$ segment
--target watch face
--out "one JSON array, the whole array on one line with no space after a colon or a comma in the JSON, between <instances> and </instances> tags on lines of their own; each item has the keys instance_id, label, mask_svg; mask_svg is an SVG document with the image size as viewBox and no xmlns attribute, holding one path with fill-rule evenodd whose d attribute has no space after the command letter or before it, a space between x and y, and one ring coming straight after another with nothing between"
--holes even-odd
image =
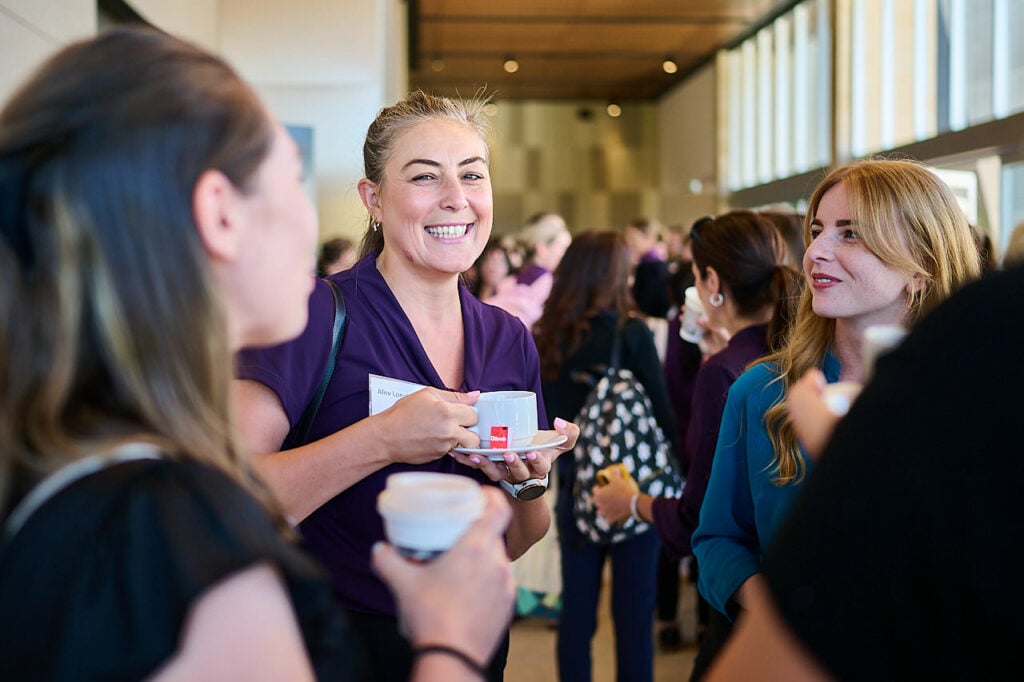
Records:
<instances>
[{"instance_id":1,"label":"watch face","mask_svg":"<svg viewBox=\"0 0 1024 682\"><path fill-rule=\"evenodd\" d=\"M517 495L517 499L524 501L528 501L536 499L545 493L547 486L538 483L521 489Z\"/></svg>"}]
</instances>

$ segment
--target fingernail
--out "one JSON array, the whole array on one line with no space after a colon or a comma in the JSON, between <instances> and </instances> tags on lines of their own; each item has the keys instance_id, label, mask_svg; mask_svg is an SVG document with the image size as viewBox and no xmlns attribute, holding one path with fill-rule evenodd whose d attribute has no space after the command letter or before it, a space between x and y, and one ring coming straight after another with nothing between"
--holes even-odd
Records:
<instances>
[{"instance_id":1,"label":"fingernail","mask_svg":"<svg viewBox=\"0 0 1024 682\"><path fill-rule=\"evenodd\" d=\"M475 390L467 393L466 395L472 397L476 397L480 395L481 391L479 390Z\"/></svg>"},{"instance_id":2,"label":"fingernail","mask_svg":"<svg viewBox=\"0 0 1024 682\"><path fill-rule=\"evenodd\" d=\"M371 553L376 554L384 548L385 544L383 541L377 541L372 545L371 549Z\"/></svg>"},{"instance_id":3,"label":"fingernail","mask_svg":"<svg viewBox=\"0 0 1024 682\"><path fill-rule=\"evenodd\" d=\"M567 426L568 422L560 417L556 417L554 420L554 427L557 429L561 429Z\"/></svg>"},{"instance_id":4,"label":"fingernail","mask_svg":"<svg viewBox=\"0 0 1024 682\"><path fill-rule=\"evenodd\" d=\"M503 456L505 462L510 464L514 462L516 458L516 455L511 453L505 453Z\"/></svg>"},{"instance_id":5,"label":"fingernail","mask_svg":"<svg viewBox=\"0 0 1024 682\"><path fill-rule=\"evenodd\" d=\"M479 464L481 460L477 457L475 456L470 458L470 461L474 463L475 464Z\"/></svg>"},{"instance_id":6,"label":"fingernail","mask_svg":"<svg viewBox=\"0 0 1024 682\"><path fill-rule=\"evenodd\" d=\"M526 454L526 458L530 461L535 461L538 457L537 453L535 452L530 452Z\"/></svg>"}]
</instances>

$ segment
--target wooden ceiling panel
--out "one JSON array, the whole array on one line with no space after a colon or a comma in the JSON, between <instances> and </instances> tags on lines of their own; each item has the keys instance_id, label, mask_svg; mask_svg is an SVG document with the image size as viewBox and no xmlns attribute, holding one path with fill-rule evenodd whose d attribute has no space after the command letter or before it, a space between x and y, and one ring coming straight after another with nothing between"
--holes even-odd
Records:
<instances>
[{"instance_id":1,"label":"wooden ceiling panel","mask_svg":"<svg viewBox=\"0 0 1024 682\"><path fill-rule=\"evenodd\" d=\"M722 47L745 35L772 16L793 5L795 0L519 0L514 3L481 3L477 0L411 0L410 86L446 95L471 92L484 85L500 91L500 99L655 99ZM679 64L679 72L672 76L661 71L661 61L670 56ZM501 65L508 56L514 56L521 66L516 74L505 74Z\"/></svg>"},{"instance_id":2,"label":"wooden ceiling panel","mask_svg":"<svg viewBox=\"0 0 1024 682\"><path fill-rule=\"evenodd\" d=\"M517 0L513 3L486 3L479 0L416 0L421 15L482 16L495 18L516 17L548 17L566 15L585 17L609 17L617 19L630 16L673 18L699 20L707 18L730 17L750 23L776 11L781 3L776 0Z\"/></svg>"},{"instance_id":3,"label":"wooden ceiling panel","mask_svg":"<svg viewBox=\"0 0 1024 682\"><path fill-rule=\"evenodd\" d=\"M444 25L436 23L427 23L421 28L421 51L425 54L457 54L461 51L483 51L502 54L527 54L533 52L554 52L591 54L598 52L610 52L626 56L660 55L674 51L696 52L703 55L727 42L737 34L744 25L734 24L681 25L669 27L603 24L581 27L566 23L546 24L542 26L511 24L464 23Z\"/></svg>"}]
</instances>

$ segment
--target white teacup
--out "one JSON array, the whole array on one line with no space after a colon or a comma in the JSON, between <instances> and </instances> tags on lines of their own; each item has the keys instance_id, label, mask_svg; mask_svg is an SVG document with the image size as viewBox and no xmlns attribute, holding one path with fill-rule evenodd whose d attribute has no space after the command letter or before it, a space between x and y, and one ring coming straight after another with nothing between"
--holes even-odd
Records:
<instances>
[{"instance_id":1,"label":"white teacup","mask_svg":"<svg viewBox=\"0 0 1024 682\"><path fill-rule=\"evenodd\" d=\"M681 338L690 343L699 343L704 334L704 330L698 325L697 321L704 313L703 305L697 291L696 287L690 286L685 291L684 310L679 333Z\"/></svg>"},{"instance_id":2,"label":"white teacup","mask_svg":"<svg viewBox=\"0 0 1024 682\"><path fill-rule=\"evenodd\" d=\"M500 449L526 447L533 441L538 431L536 394L530 391L511 390L507 391L482 392L473 408L477 412L478 420L476 424L467 428L480 436L480 448L502 450Z\"/></svg>"},{"instance_id":3,"label":"white teacup","mask_svg":"<svg viewBox=\"0 0 1024 682\"><path fill-rule=\"evenodd\" d=\"M466 530L481 514L485 505L485 497L479 484L469 477L435 472L403 472L388 476L385 489L377 496L377 508L383 519L387 538L403 555L418 561L427 561L439 555L456 543Z\"/></svg>"}]
</instances>

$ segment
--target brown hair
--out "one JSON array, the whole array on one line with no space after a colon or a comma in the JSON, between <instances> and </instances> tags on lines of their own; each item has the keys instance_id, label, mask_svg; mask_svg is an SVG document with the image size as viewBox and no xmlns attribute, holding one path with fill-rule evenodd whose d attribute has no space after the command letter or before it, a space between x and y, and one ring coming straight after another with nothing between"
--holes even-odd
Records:
<instances>
[{"instance_id":1,"label":"brown hair","mask_svg":"<svg viewBox=\"0 0 1024 682\"><path fill-rule=\"evenodd\" d=\"M590 328L590 319L603 311L618 312L620 327L636 309L628 286L632 267L629 251L624 238L619 232L590 230L575 236L555 272L551 291L545 303L543 313L536 326L536 343L541 361L541 376L547 380L556 380L560 374L566 358L581 346Z\"/></svg>"},{"instance_id":2,"label":"brown hair","mask_svg":"<svg viewBox=\"0 0 1024 682\"><path fill-rule=\"evenodd\" d=\"M327 267L335 263L341 259L344 254L354 247L352 240L343 237L339 237L328 240L321 245L318 257L317 266L317 274L321 277L325 276Z\"/></svg>"},{"instance_id":3,"label":"brown hair","mask_svg":"<svg viewBox=\"0 0 1024 682\"><path fill-rule=\"evenodd\" d=\"M760 214L771 221L779 231L787 247L789 265L798 270L802 270L802 261L805 249L803 238L803 229L804 215L793 211L773 210L761 210Z\"/></svg>"},{"instance_id":4,"label":"brown hair","mask_svg":"<svg viewBox=\"0 0 1024 682\"><path fill-rule=\"evenodd\" d=\"M776 348L785 336L794 313L801 282L800 274L787 265L788 252L782 237L772 222L753 211L737 210L697 223L691 231L691 246L694 262L702 280L706 279L709 266L716 271L723 286L725 296L731 299L740 315L750 317L769 307L773 308L773 316L769 328L770 347Z\"/></svg>"},{"instance_id":5,"label":"brown hair","mask_svg":"<svg viewBox=\"0 0 1024 682\"><path fill-rule=\"evenodd\" d=\"M0 412L0 509L16 477L19 485L29 483L71 459L138 437L157 441L169 456L188 456L219 467L241 480L245 478L232 436L230 386L232 367L224 312L192 214L192 192L202 172L217 168L245 193L272 143L272 127L260 100L222 60L170 36L150 30L120 28L56 53L13 97L0 116L0 218L4 240L0 239Z\"/></svg>"}]
</instances>

